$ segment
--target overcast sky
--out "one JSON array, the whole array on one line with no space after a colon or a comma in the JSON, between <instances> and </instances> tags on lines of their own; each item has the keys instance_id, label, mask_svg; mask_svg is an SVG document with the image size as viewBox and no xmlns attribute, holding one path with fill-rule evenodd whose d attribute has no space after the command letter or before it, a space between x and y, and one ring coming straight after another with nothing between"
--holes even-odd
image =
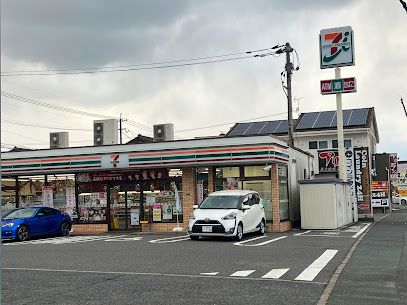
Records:
<instances>
[{"instance_id":1,"label":"overcast sky","mask_svg":"<svg viewBox=\"0 0 407 305\"><path fill-rule=\"evenodd\" d=\"M343 109L374 107L380 136L379 152L398 152L400 159L407 160L407 120L400 102L402 96L407 105L407 14L398 0L356 0L352 1L302 0L165 1L39 0L33 1L1 0L1 72L96 68L135 65L216 56L269 48L277 44L289 43L297 51L300 61L300 69L293 74L293 95L299 103L299 112L336 110L335 96L320 96L319 80L334 78L334 69L319 69L318 35L321 29L352 25L355 37L355 66L342 68L342 77L356 76L358 84L358 93L343 95ZM1 78L1 92L29 99L31 104L2 96L1 141L3 148L15 145L36 148L49 148L49 132L58 131L55 127L69 129L71 146L93 145L92 129L94 117L79 115L35 105L41 102L108 116L129 118L123 125L129 130L124 137L124 141L140 133L150 137L153 124L174 123L176 139L215 135L229 130L233 123L256 118L263 120L286 119L287 100L281 86L280 73L284 70L285 55L278 57L257 57L208 64L156 69L102 73L10 76ZM212 128L200 128L213 125L220 125ZM219 59L232 57L216 57L211 59Z\"/></svg>"}]
</instances>

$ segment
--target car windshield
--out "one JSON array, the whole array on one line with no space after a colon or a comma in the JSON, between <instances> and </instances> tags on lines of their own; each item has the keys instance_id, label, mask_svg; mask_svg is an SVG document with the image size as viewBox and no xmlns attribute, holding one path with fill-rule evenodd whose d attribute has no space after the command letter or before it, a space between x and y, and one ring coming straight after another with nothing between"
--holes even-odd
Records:
<instances>
[{"instance_id":1,"label":"car windshield","mask_svg":"<svg viewBox=\"0 0 407 305\"><path fill-rule=\"evenodd\" d=\"M20 209L13 211L5 216L3 219L16 219L32 217L35 214L36 210L37 209L31 208L27 208L25 209Z\"/></svg>"},{"instance_id":2,"label":"car windshield","mask_svg":"<svg viewBox=\"0 0 407 305\"><path fill-rule=\"evenodd\" d=\"M239 196L219 196L213 195L215 196L208 196L202 203L199 208L202 209L235 209L239 207L241 201L241 197Z\"/></svg>"}]
</instances>

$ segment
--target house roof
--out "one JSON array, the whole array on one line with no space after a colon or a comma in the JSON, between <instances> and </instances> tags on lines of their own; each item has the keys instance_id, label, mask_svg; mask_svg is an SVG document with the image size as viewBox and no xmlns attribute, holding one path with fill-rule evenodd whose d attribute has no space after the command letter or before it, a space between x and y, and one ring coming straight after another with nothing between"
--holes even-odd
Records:
<instances>
[{"instance_id":1,"label":"house roof","mask_svg":"<svg viewBox=\"0 0 407 305\"><path fill-rule=\"evenodd\" d=\"M277 120L275 121L249 122L241 123L236 123L229 131L225 137L242 136L247 136L271 134L276 135L283 135L288 133L288 120ZM336 111L323 111L321 112L314 112L302 113L298 119L294 121L294 132L313 131L319 130L336 129L337 125ZM378 133L374 107L370 108L364 108L343 110L343 121L345 129L358 128L369 128L373 122L377 140L378 142Z\"/></svg>"}]
</instances>

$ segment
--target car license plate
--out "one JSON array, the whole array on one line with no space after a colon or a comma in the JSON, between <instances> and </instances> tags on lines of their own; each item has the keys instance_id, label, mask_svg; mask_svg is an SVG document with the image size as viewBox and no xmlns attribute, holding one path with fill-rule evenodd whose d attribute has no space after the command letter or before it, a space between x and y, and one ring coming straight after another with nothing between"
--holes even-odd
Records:
<instances>
[{"instance_id":1,"label":"car license plate","mask_svg":"<svg viewBox=\"0 0 407 305\"><path fill-rule=\"evenodd\" d=\"M208 233L212 232L212 226L203 226L202 228L202 232L210 232Z\"/></svg>"}]
</instances>

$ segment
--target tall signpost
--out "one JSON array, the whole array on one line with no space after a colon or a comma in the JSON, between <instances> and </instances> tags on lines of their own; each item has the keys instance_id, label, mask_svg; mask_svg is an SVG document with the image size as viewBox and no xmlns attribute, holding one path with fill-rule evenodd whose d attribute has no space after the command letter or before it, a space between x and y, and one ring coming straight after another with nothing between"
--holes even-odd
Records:
<instances>
[{"instance_id":1,"label":"tall signpost","mask_svg":"<svg viewBox=\"0 0 407 305\"><path fill-rule=\"evenodd\" d=\"M344 144L343 125L342 98L342 93L352 92L356 92L356 83L353 77L353 84L349 83L349 78L342 79L340 67L354 65L354 55L353 32L351 27L349 26L345 27L325 29L320 31L320 69L335 68L335 79L326 81L321 81L321 94L336 94L337 116L338 150L339 158L339 162L338 166L339 170L339 179L346 181L345 152ZM353 90L346 90L345 85L348 88L352 85L353 86ZM330 83L331 92L327 92Z\"/></svg>"}]
</instances>

